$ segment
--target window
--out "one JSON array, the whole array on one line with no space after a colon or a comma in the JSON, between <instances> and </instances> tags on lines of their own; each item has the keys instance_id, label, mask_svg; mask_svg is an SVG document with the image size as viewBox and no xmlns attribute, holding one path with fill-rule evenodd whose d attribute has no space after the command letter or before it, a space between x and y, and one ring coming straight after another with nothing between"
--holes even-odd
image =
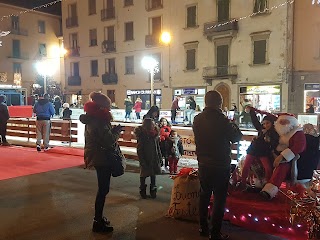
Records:
<instances>
[{"instance_id":1,"label":"window","mask_svg":"<svg viewBox=\"0 0 320 240\"><path fill-rule=\"evenodd\" d=\"M129 6L133 5L133 0L124 0L124 6Z\"/></svg>"},{"instance_id":2,"label":"window","mask_svg":"<svg viewBox=\"0 0 320 240\"><path fill-rule=\"evenodd\" d=\"M217 76L224 76L228 75L229 59L229 45L218 45L216 48L216 54L217 72Z\"/></svg>"},{"instance_id":3,"label":"window","mask_svg":"<svg viewBox=\"0 0 320 240\"><path fill-rule=\"evenodd\" d=\"M199 42L197 41L193 42L184 43L184 46L186 54L186 63L185 68L187 71L190 70L196 70L196 57L198 45Z\"/></svg>"},{"instance_id":4,"label":"window","mask_svg":"<svg viewBox=\"0 0 320 240\"><path fill-rule=\"evenodd\" d=\"M102 49L104 53L111 52L117 51L116 50L115 33L115 27L113 26L109 26L104 28L104 41L102 43Z\"/></svg>"},{"instance_id":5,"label":"window","mask_svg":"<svg viewBox=\"0 0 320 240\"><path fill-rule=\"evenodd\" d=\"M270 36L271 31L266 31L264 32L252 33L251 36L253 48L253 59L252 61L254 65L257 64L267 64L268 62L268 53L267 55L268 49L268 40Z\"/></svg>"},{"instance_id":6,"label":"window","mask_svg":"<svg viewBox=\"0 0 320 240\"><path fill-rule=\"evenodd\" d=\"M91 63L91 76L98 76L98 60L92 60Z\"/></svg>"},{"instance_id":7,"label":"window","mask_svg":"<svg viewBox=\"0 0 320 240\"><path fill-rule=\"evenodd\" d=\"M115 58L110 58L112 59L106 59L105 65L105 69L106 73L113 74L117 73L116 72L115 65Z\"/></svg>"},{"instance_id":8,"label":"window","mask_svg":"<svg viewBox=\"0 0 320 240\"><path fill-rule=\"evenodd\" d=\"M20 73L21 75L22 72L21 63L13 63L13 73Z\"/></svg>"},{"instance_id":9,"label":"window","mask_svg":"<svg viewBox=\"0 0 320 240\"><path fill-rule=\"evenodd\" d=\"M151 31L152 35L156 37L158 40L160 36L162 31L161 17L154 17L152 18L151 19L151 29L152 27Z\"/></svg>"},{"instance_id":10,"label":"window","mask_svg":"<svg viewBox=\"0 0 320 240\"><path fill-rule=\"evenodd\" d=\"M21 57L20 46L20 40L13 40L12 45L12 49L13 57L15 58L19 58Z\"/></svg>"},{"instance_id":11,"label":"window","mask_svg":"<svg viewBox=\"0 0 320 240\"><path fill-rule=\"evenodd\" d=\"M19 16L11 16L11 25L12 29L17 30L19 30Z\"/></svg>"},{"instance_id":12,"label":"window","mask_svg":"<svg viewBox=\"0 0 320 240\"><path fill-rule=\"evenodd\" d=\"M152 9L157 8L163 7L162 6L162 0L151 0L151 7Z\"/></svg>"},{"instance_id":13,"label":"window","mask_svg":"<svg viewBox=\"0 0 320 240\"><path fill-rule=\"evenodd\" d=\"M96 0L88 0L88 7L89 13L87 14L91 15L96 14Z\"/></svg>"},{"instance_id":14,"label":"window","mask_svg":"<svg viewBox=\"0 0 320 240\"><path fill-rule=\"evenodd\" d=\"M80 76L79 71L79 62L75 62L71 63L71 76L75 76L79 77Z\"/></svg>"},{"instance_id":15,"label":"window","mask_svg":"<svg viewBox=\"0 0 320 240\"><path fill-rule=\"evenodd\" d=\"M90 29L89 32L89 46L97 46L97 29Z\"/></svg>"},{"instance_id":16,"label":"window","mask_svg":"<svg viewBox=\"0 0 320 240\"><path fill-rule=\"evenodd\" d=\"M134 39L133 32L133 22L128 22L126 23L125 24L125 41L133 40Z\"/></svg>"},{"instance_id":17,"label":"window","mask_svg":"<svg viewBox=\"0 0 320 240\"><path fill-rule=\"evenodd\" d=\"M187 28L196 27L197 25L197 7L195 6L189 6L191 7L187 7Z\"/></svg>"},{"instance_id":18,"label":"window","mask_svg":"<svg viewBox=\"0 0 320 240\"><path fill-rule=\"evenodd\" d=\"M38 33L45 33L45 21L38 21Z\"/></svg>"},{"instance_id":19,"label":"window","mask_svg":"<svg viewBox=\"0 0 320 240\"><path fill-rule=\"evenodd\" d=\"M266 0L255 0L254 3L254 9L253 11L254 13L265 12L268 10L268 1Z\"/></svg>"},{"instance_id":20,"label":"window","mask_svg":"<svg viewBox=\"0 0 320 240\"><path fill-rule=\"evenodd\" d=\"M48 56L47 55L46 44L39 44L39 56L44 57Z\"/></svg>"},{"instance_id":21,"label":"window","mask_svg":"<svg viewBox=\"0 0 320 240\"><path fill-rule=\"evenodd\" d=\"M134 56L128 56L126 57L125 58L125 74L134 74Z\"/></svg>"},{"instance_id":22,"label":"window","mask_svg":"<svg viewBox=\"0 0 320 240\"><path fill-rule=\"evenodd\" d=\"M218 22L222 22L230 20L229 19L229 13L230 9L228 8L230 8L229 1L231 0L219 0L217 1L218 17Z\"/></svg>"},{"instance_id":23,"label":"window","mask_svg":"<svg viewBox=\"0 0 320 240\"><path fill-rule=\"evenodd\" d=\"M74 33L70 34L70 47L73 49L77 49L78 47L78 35L77 33Z\"/></svg>"}]
</instances>

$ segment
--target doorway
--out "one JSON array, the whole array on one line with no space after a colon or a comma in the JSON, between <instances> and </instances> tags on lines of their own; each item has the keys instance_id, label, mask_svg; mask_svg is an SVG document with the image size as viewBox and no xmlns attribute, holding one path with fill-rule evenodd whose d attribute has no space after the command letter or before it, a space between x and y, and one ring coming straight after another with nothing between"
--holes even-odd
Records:
<instances>
[{"instance_id":1,"label":"doorway","mask_svg":"<svg viewBox=\"0 0 320 240\"><path fill-rule=\"evenodd\" d=\"M223 110L226 106L229 110L230 108L230 90L227 84L222 83L218 85L215 89L217 91L222 95L223 101L222 108Z\"/></svg>"}]
</instances>

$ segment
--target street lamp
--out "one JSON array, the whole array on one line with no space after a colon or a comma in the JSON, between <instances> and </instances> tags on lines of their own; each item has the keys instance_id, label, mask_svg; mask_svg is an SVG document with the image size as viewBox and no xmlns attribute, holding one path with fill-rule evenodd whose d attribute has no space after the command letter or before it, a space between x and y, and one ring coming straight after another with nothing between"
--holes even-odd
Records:
<instances>
[{"instance_id":1,"label":"street lamp","mask_svg":"<svg viewBox=\"0 0 320 240\"><path fill-rule=\"evenodd\" d=\"M46 61L36 62L36 69L39 75L43 76L44 80L44 94L47 93L47 76L51 76L53 75L55 71L54 64L50 64L50 63Z\"/></svg>"},{"instance_id":2,"label":"street lamp","mask_svg":"<svg viewBox=\"0 0 320 240\"><path fill-rule=\"evenodd\" d=\"M141 63L142 65L142 67L150 72L150 91L151 89L150 98L150 104L151 106L155 105L154 100L154 75L159 69L157 68L159 63L158 61L153 58L149 56L144 56Z\"/></svg>"},{"instance_id":3,"label":"street lamp","mask_svg":"<svg viewBox=\"0 0 320 240\"><path fill-rule=\"evenodd\" d=\"M169 65L168 70L169 86L171 89L171 71L170 54L170 48L171 38L171 34L168 32L163 32L160 37L160 42L167 46L168 46L168 63Z\"/></svg>"}]
</instances>

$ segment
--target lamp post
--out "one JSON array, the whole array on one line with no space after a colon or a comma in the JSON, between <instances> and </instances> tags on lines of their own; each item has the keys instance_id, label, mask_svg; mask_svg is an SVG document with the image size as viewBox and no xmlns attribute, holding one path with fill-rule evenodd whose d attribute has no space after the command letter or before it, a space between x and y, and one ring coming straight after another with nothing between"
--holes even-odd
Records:
<instances>
[{"instance_id":1,"label":"lamp post","mask_svg":"<svg viewBox=\"0 0 320 240\"><path fill-rule=\"evenodd\" d=\"M157 71L158 61L153 58L149 56L144 56L141 63L142 65L142 67L150 72L150 104L151 106L155 105L154 98L154 75Z\"/></svg>"},{"instance_id":2,"label":"lamp post","mask_svg":"<svg viewBox=\"0 0 320 240\"><path fill-rule=\"evenodd\" d=\"M171 71L170 54L170 48L171 38L171 34L168 32L163 32L161 35L160 40L164 45L168 46L168 64L169 64L168 68L168 72L169 86L171 89Z\"/></svg>"},{"instance_id":3,"label":"lamp post","mask_svg":"<svg viewBox=\"0 0 320 240\"><path fill-rule=\"evenodd\" d=\"M44 94L47 93L47 76L51 76L53 75L55 71L54 66L53 64L48 64L50 63L46 61L36 62L36 69L39 75L43 76L44 80L44 86L43 84L44 90Z\"/></svg>"}]
</instances>

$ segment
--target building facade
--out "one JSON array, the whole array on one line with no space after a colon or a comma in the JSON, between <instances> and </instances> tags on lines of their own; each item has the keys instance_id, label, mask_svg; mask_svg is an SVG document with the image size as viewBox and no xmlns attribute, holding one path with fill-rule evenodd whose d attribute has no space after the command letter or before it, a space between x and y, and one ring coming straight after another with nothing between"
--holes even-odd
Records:
<instances>
[{"instance_id":1,"label":"building facade","mask_svg":"<svg viewBox=\"0 0 320 240\"><path fill-rule=\"evenodd\" d=\"M289 97L290 105L289 112L298 113L309 112L309 108L313 108L314 112L320 113L320 16L320 3L308 1L295 1L294 9L293 32L293 43L292 75L291 73L292 80L289 89Z\"/></svg>"},{"instance_id":2,"label":"building facade","mask_svg":"<svg viewBox=\"0 0 320 240\"><path fill-rule=\"evenodd\" d=\"M27 9L0 3L0 14L1 18L0 25L0 31L11 31L6 37L1 37L2 45L0 48L0 92L8 95L8 102L13 105L28 104L27 98L34 93L43 93L44 81L44 76L40 76L37 70L37 62L46 62L48 68L43 72L48 73L52 72L52 75L46 77L47 89L53 91L62 83L61 79L64 79L64 58L60 54L61 40L58 39L61 37L61 17L45 13L33 11L29 13ZM23 97L22 101L18 100L14 96L10 97L9 91L22 92Z\"/></svg>"},{"instance_id":3,"label":"building facade","mask_svg":"<svg viewBox=\"0 0 320 240\"><path fill-rule=\"evenodd\" d=\"M249 103L261 109L276 111L286 111L288 107L288 49L291 30L288 21L292 8L291 3L283 4L283 0L212 0L208 1L198 0L181 0L177 1L167 0L75 0L62 2L63 39L70 53L65 58L66 76L65 90L69 101L85 101L91 91L101 91L106 94L122 109L125 97L130 96L134 100L139 96L144 102L144 108L150 105L150 74L140 66L143 56L153 56L159 63L159 70L154 76L154 101L163 109L169 109L174 96L179 94L182 108L184 107L188 96L193 96L201 110L204 106L204 92L215 89L222 93L224 100L224 106L230 108L233 103L240 108ZM159 41L162 32L169 32L172 40L166 43Z\"/></svg>"}]
</instances>

